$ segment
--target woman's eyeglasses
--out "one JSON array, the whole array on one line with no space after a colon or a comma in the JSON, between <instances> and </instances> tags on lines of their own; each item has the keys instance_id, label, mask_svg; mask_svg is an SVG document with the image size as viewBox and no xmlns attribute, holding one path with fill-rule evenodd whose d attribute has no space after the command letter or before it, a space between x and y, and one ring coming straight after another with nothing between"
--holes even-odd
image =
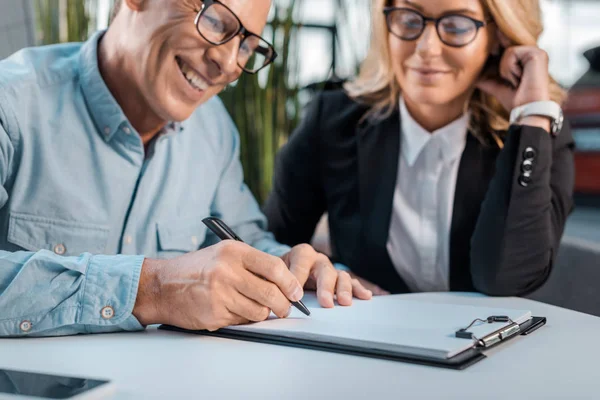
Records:
<instances>
[{"instance_id":1,"label":"woman's eyeglasses","mask_svg":"<svg viewBox=\"0 0 600 400\"><path fill-rule=\"evenodd\" d=\"M454 14L446 15L436 19L426 17L412 9L406 8L386 7L383 12L385 16L388 29L395 36L403 40L412 41L416 40L421 36L425 29L427 22L432 22L435 24L437 33L441 41L445 44L452 47L462 47L467 45L474 41L480 28L484 27L487 23L462 15Z\"/></svg>"},{"instance_id":2,"label":"woman's eyeglasses","mask_svg":"<svg viewBox=\"0 0 600 400\"><path fill-rule=\"evenodd\" d=\"M228 42L239 35L241 35L241 40L239 49L237 62L240 68L247 73L254 74L274 61L277 56L277 54L272 45L261 37L247 30L242 24L238 17L226 6L217 0L204 0L202 7L195 19L195 25L200 35L207 41L216 46L224 44Z\"/></svg>"}]
</instances>

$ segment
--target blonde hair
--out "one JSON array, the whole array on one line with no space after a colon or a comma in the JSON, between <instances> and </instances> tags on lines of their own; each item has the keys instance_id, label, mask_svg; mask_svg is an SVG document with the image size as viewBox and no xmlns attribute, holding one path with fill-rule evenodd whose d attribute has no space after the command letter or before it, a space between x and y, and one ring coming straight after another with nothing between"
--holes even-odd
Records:
<instances>
[{"instance_id":1,"label":"blonde hair","mask_svg":"<svg viewBox=\"0 0 600 400\"><path fill-rule=\"evenodd\" d=\"M369 52L361 66L358 77L344 86L348 95L356 101L369 105L370 109L364 117L370 120L379 120L388 117L397 109L401 90L397 82L392 68L387 27L383 10L390 0L372 0L372 34ZM499 30L515 45L535 46L543 30L542 18L539 0L480 0L484 8L494 21ZM502 148L502 142L497 133L509 128L509 112L493 97L476 88L468 104L471 114L470 131L483 143L495 142ZM550 76L550 98L562 105L566 96L565 92L554 79ZM499 77L497 70L491 74Z\"/></svg>"}]
</instances>

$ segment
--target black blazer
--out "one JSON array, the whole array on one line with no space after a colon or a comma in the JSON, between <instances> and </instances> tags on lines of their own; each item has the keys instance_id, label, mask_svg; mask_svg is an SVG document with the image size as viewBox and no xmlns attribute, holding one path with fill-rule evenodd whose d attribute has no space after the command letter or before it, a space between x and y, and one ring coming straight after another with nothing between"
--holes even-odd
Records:
<instances>
[{"instance_id":1,"label":"black blazer","mask_svg":"<svg viewBox=\"0 0 600 400\"><path fill-rule=\"evenodd\" d=\"M272 192L264 207L269 223L269 228L280 242L293 245L310 241L317 223L324 212L328 213L333 260L347 265L352 271L393 293L409 292L407 285L395 270L386 248L397 175L400 144L400 126L399 111L379 123L360 122L368 108L355 102L341 90L321 93L311 104L302 122L278 155ZM549 276L567 217L573 207L572 195L574 183L573 138L566 123L563 129L555 139L542 129L528 126L511 126L502 150L496 145L484 145L470 133L460 162L455 193L450 242L450 289L454 291L478 291L492 295L523 295L539 287ZM527 148L534 150L532 181L524 187L520 182L521 170Z\"/></svg>"}]
</instances>

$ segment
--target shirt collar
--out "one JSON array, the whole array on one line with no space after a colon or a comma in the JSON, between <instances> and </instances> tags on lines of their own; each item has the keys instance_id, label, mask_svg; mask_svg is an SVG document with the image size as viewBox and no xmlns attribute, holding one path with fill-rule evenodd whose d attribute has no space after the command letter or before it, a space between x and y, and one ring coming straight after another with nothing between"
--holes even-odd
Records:
<instances>
[{"instance_id":1,"label":"shirt collar","mask_svg":"<svg viewBox=\"0 0 600 400\"><path fill-rule=\"evenodd\" d=\"M98 49L99 43L105 31L99 31L92 36L88 41L84 43L81 49L79 63L80 81L83 94L85 100L89 111L99 134L103 137L106 142L110 141L120 128L126 127L132 130L134 129L129 122L122 109L106 85L99 71L98 56ZM178 122L171 122L164 127L161 133L165 133L178 132L183 129L182 124Z\"/></svg>"},{"instance_id":2,"label":"shirt collar","mask_svg":"<svg viewBox=\"0 0 600 400\"><path fill-rule=\"evenodd\" d=\"M409 166L413 165L421 152L430 140L440 140L442 145L441 157L445 163L451 162L461 156L465 146L470 118L469 111L449 124L431 133L421 126L410 114L402 97L401 96L400 101L401 135L402 139L402 154Z\"/></svg>"}]
</instances>

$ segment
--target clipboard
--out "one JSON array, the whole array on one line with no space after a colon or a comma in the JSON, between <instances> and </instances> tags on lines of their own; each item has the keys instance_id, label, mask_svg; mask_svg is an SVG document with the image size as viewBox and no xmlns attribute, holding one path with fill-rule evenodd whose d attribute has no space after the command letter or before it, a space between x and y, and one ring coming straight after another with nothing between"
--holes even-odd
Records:
<instances>
[{"instance_id":1,"label":"clipboard","mask_svg":"<svg viewBox=\"0 0 600 400\"><path fill-rule=\"evenodd\" d=\"M447 359L439 359L392 351L384 351L377 349L357 346L345 345L333 342L307 339L303 338L291 338L282 336L252 332L235 330L224 328L213 332L202 330L197 331L184 329L169 325L162 325L157 329L207 336L284 346L358 356L437 367L456 370L463 370L486 358L484 351L519 336L528 335L542 326L546 323L546 317L533 317L518 325L520 329L513 334L501 338L497 342L485 347L475 344L467 350Z\"/></svg>"}]
</instances>

